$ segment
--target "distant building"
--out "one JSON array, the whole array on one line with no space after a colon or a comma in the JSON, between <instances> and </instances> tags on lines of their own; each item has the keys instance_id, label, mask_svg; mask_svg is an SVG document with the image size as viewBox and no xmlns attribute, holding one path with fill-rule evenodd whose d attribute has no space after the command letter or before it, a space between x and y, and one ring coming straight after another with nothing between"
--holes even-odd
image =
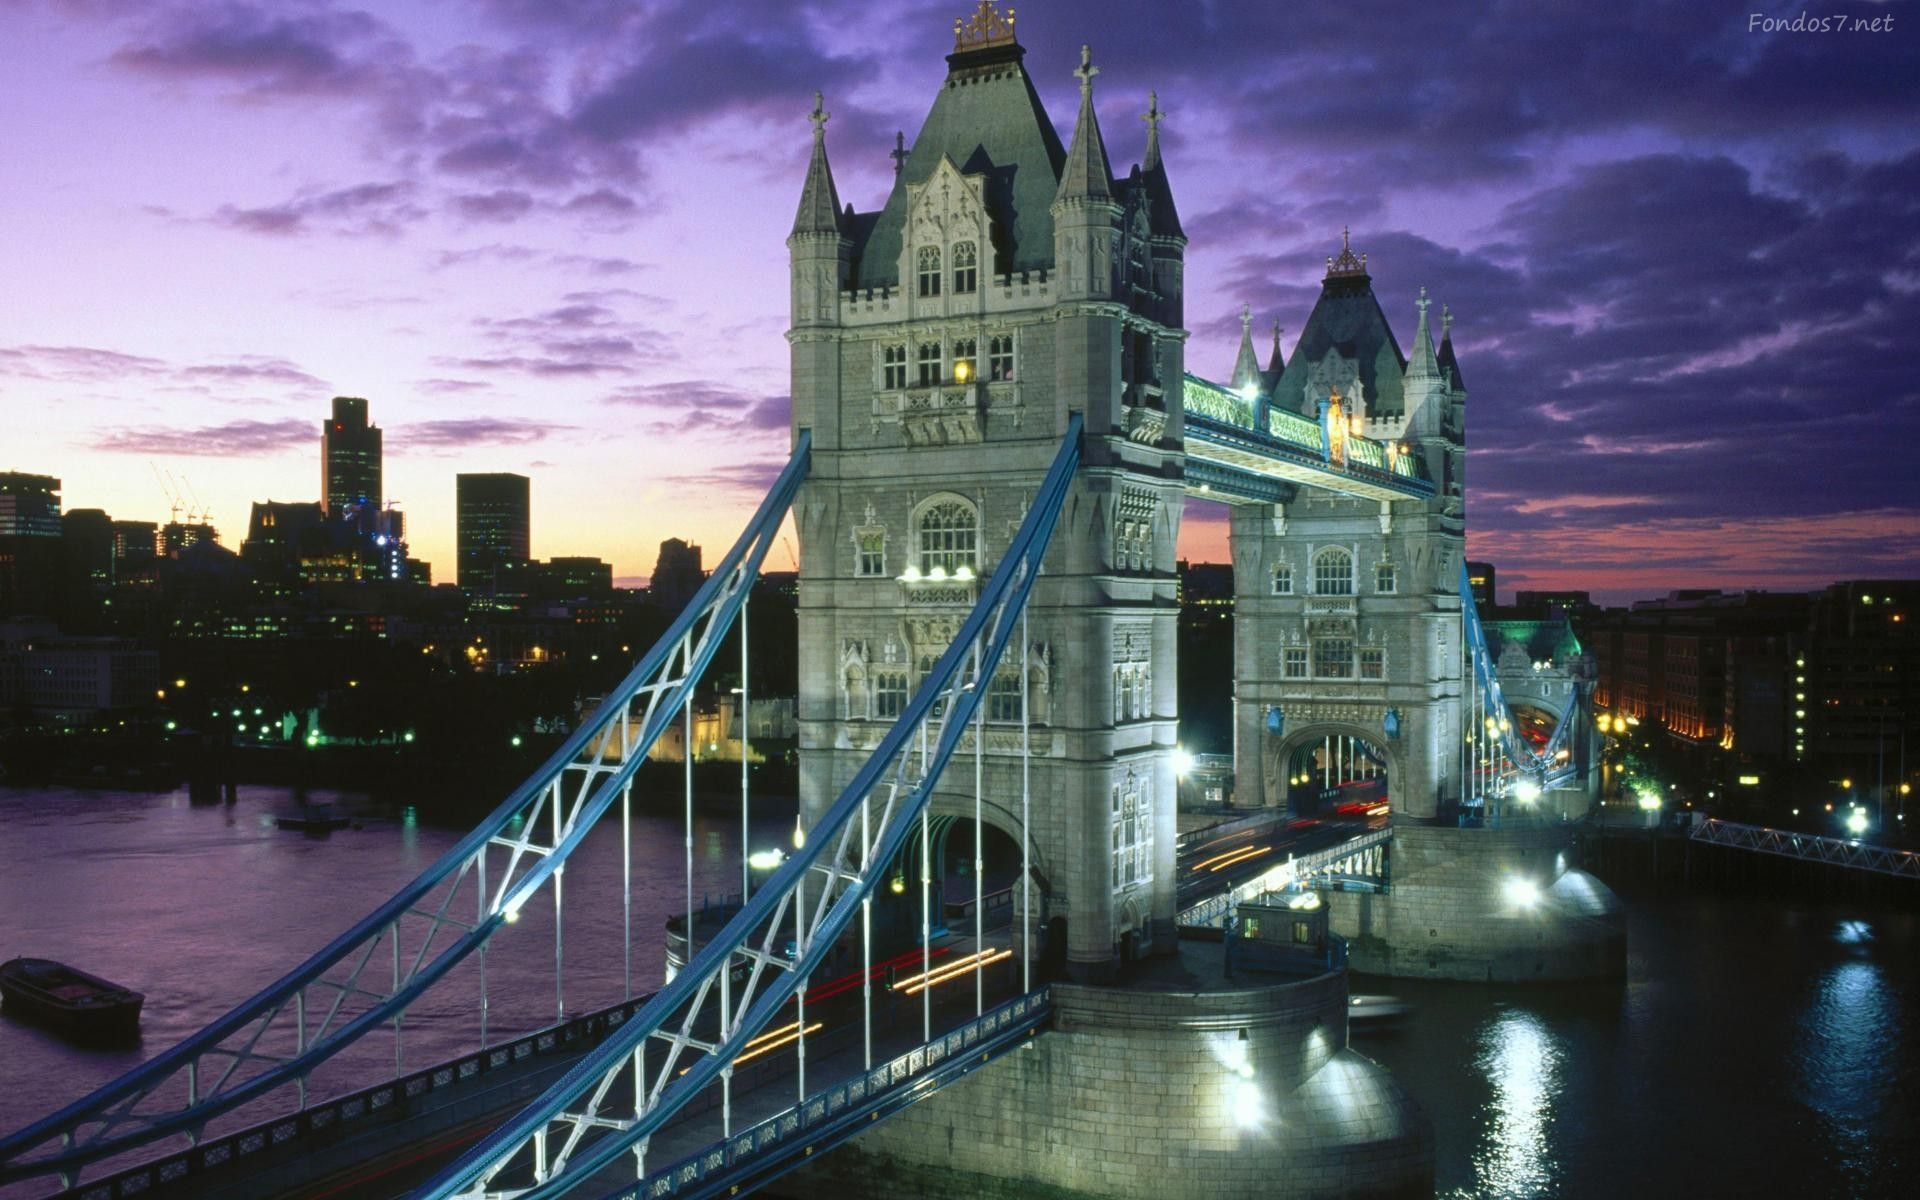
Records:
<instances>
[{"instance_id":1,"label":"distant building","mask_svg":"<svg viewBox=\"0 0 1920 1200\"><path fill-rule=\"evenodd\" d=\"M382 430L369 422L367 400L355 397L334 397L331 418L323 423L322 468L322 504L329 515L340 516L350 507L363 506L379 509L382 504Z\"/></svg>"},{"instance_id":2,"label":"distant building","mask_svg":"<svg viewBox=\"0 0 1920 1200\"><path fill-rule=\"evenodd\" d=\"M1920 580L1859 580L1836 583L1813 596L1804 665L1796 661L1795 713L1806 712L1807 757L1826 763L1833 771L1851 778L1864 798L1883 780L1889 788L1908 781L1900 777L1902 760L1920 779L1920 631ZM1804 703L1800 701L1799 677L1805 676Z\"/></svg>"},{"instance_id":3,"label":"distant building","mask_svg":"<svg viewBox=\"0 0 1920 1200\"><path fill-rule=\"evenodd\" d=\"M1177 565L1177 597L1183 611L1190 613L1200 610L1215 610L1230 615L1234 607L1234 587L1233 570L1230 564L1203 563L1190 563L1182 559Z\"/></svg>"},{"instance_id":4,"label":"distant building","mask_svg":"<svg viewBox=\"0 0 1920 1200\"><path fill-rule=\"evenodd\" d=\"M203 522L181 522L176 520L168 523L160 529L161 550L163 555L170 558L176 557L186 549L202 542L218 544L218 532L211 524Z\"/></svg>"},{"instance_id":5,"label":"distant building","mask_svg":"<svg viewBox=\"0 0 1920 1200\"><path fill-rule=\"evenodd\" d=\"M508 473L464 473L457 476L457 522L456 541L458 586L467 590L489 590L495 585L495 569L500 566L519 567L530 562L530 481L526 476Z\"/></svg>"},{"instance_id":6,"label":"distant building","mask_svg":"<svg viewBox=\"0 0 1920 1200\"><path fill-rule=\"evenodd\" d=\"M104 637L69 637L60 635L50 622L20 622L0 626L0 709L26 709L43 716L83 719L104 711L141 707L152 702L159 679L158 653L140 649L130 640Z\"/></svg>"},{"instance_id":7,"label":"distant building","mask_svg":"<svg viewBox=\"0 0 1920 1200\"><path fill-rule=\"evenodd\" d=\"M116 520L112 522L113 536L113 547L116 577L122 577L130 570L137 570L151 565L157 556L159 540L159 525L153 521Z\"/></svg>"},{"instance_id":8,"label":"distant building","mask_svg":"<svg viewBox=\"0 0 1920 1200\"><path fill-rule=\"evenodd\" d=\"M63 555L69 580L76 586L94 590L104 590L114 582L115 548L114 522L107 513L97 508L67 511L62 518Z\"/></svg>"},{"instance_id":9,"label":"distant building","mask_svg":"<svg viewBox=\"0 0 1920 1200\"><path fill-rule=\"evenodd\" d=\"M37 537L56 538L61 537L60 480L54 477L18 472L2 472L0 476L0 538L17 537Z\"/></svg>"},{"instance_id":10,"label":"distant building","mask_svg":"<svg viewBox=\"0 0 1920 1200\"><path fill-rule=\"evenodd\" d=\"M1519 619L1547 620L1559 615L1572 620L1579 620L1597 611L1589 592L1576 590L1545 591L1541 590L1518 590L1515 595L1512 607Z\"/></svg>"},{"instance_id":11,"label":"distant building","mask_svg":"<svg viewBox=\"0 0 1920 1200\"><path fill-rule=\"evenodd\" d=\"M241 545L241 556L262 579L308 583L406 581L412 578L406 555L403 514L396 509L380 509L357 504L330 515L319 503L265 501L252 504L247 540Z\"/></svg>"},{"instance_id":12,"label":"distant building","mask_svg":"<svg viewBox=\"0 0 1920 1200\"><path fill-rule=\"evenodd\" d=\"M671 609L683 608L705 581L701 546L675 538L662 541L649 584L649 597L655 605Z\"/></svg>"},{"instance_id":13,"label":"distant building","mask_svg":"<svg viewBox=\"0 0 1920 1200\"><path fill-rule=\"evenodd\" d=\"M0 613L49 613L57 606L61 556L60 480L54 477L18 472L0 472Z\"/></svg>"},{"instance_id":14,"label":"distant building","mask_svg":"<svg viewBox=\"0 0 1920 1200\"><path fill-rule=\"evenodd\" d=\"M556 600L605 599L612 594L612 565L596 557L555 557L541 564L539 590L543 597Z\"/></svg>"},{"instance_id":15,"label":"distant building","mask_svg":"<svg viewBox=\"0 0 1920 1200\"><path fill-rule=\"evenodd\" d=\"M1495 565L1489 562L1468 561L1465 565L1467 571L1470 591L1477 604L1484 608L1497 605L1497 586Z\"/></svg>"}]
</instances>

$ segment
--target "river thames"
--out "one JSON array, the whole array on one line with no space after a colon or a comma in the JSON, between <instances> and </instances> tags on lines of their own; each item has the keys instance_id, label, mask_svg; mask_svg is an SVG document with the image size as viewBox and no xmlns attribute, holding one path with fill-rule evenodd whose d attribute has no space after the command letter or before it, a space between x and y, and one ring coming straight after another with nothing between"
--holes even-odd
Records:
<instances>
[{"instance_id":1,"label":"river thames","mask_svg":"<svg viewBox=\"0 0 1920 1200\"><path fill-rule=\"evenodd\" d=\"M1438 1195L1451 1198L1682 1196L1906 1197L1920 1162L1920 921L1913 912L1796 898L1629 893L1631 953L1625 984L1530 989L1362 980L1356 990L1393 991L1416 1006L1400 1033L1356 1039L1356 1048L1393 1069L1436 1122ZM182 794L0 790L0 956L55 957L147 993L141 1046L123 1051L81 1051L14 1019L0 1019L0 1129L11 1130L51 1111L202 1026L351 924L458 839L460 831L361 809L361 826L318 839L277 830L273 817L297 806L283 790L242 788L236 805L192 806ZM612 1004L625 986L617 822L594 835L566 873L567 1012ZM685 842L680 814L651 813L634 818L633 985L643 992L659 984L661 923L684 905ZM552 912L534 907L500 937L526 940L523 952L490 954L491 1033L496 1039L553 1020ZM463 966L409 1015L400 1050L409 1071L468 1049L476 1040L473 972ZM718 809L695 816L695 891L719 897L739 889L738 818ZM364 1082L393 1069L394 1038L382 1034L342 1056L330 1075ZM771 805L753 823L754 849L778 845L791 832L791 809Z\"/></svg>"}]
</instances>

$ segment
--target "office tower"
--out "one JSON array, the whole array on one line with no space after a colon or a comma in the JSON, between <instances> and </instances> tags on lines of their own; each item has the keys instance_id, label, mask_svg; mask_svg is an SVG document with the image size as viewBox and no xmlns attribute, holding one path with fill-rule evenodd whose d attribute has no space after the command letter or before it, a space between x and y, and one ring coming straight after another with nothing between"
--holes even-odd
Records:
<instances>
[{"instance_id":1,"label":"office tower","mask_svg":"<svg viewBox=\"0 0 1920 1200\"><path fill-rule=\"evenodd\" d=\"M529 478L511 473L458 474L457 479L457 582L462 589L492 587L496 566L526 564L530 557L530 507Z\"/></svg>"},{"instance_id":2,"label":"office tower","mask_svg":"<svg viewBox=\"0 0 1920 1200\"><path fill-rule=\"evenodd\" d=\"M335 397L332 402L332 417L323 423L322 496L327 513L337 517L353 506L379 507L382 502L382 433L379 427L369 423L367 400L353 397Z\"/></svg>"}]
</instances>

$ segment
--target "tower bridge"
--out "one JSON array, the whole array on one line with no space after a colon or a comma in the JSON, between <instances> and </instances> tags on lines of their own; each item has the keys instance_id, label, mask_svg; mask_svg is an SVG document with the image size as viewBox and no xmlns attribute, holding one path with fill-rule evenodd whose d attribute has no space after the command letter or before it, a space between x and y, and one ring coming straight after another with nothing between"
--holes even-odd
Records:
<instances>
[{"instance_id":1,"label":"tower bridge","mask_svg":"<svg viewBox=\"0 0 1920 1200\"><path fill-rule=\"evenodd\" d=\"M1098 66L1080 49L1077 110L1064 145L1030 80L1011 15L985 3L957 25L944 83L876 209L843 204L829 164L826 105L815 96L810 159L791 233L792 457L745 530L676 623L548 762L423 875L287 975L177 1047L0 1142L0 1185L38 1180L80 1196L219 1195L218 1173L286 1141L336 1147L350 1104L307 1094L313 1071L364 1039L392 1037L396 1080L364 1097L373 1159L393 1159L411 1128L464 1129L407 1173L362 1174L362 1192L429 1198L733 1195L777 1178L791 1195L1429 1195L1430 1127L1390 1076L1346 1047L1346 968L1473 979L1577 978L1619 973L1625 934L1606 888L1566 865L1569 822L1586 811L1594 758L1578 646L1539 648L1525 630L1483 626L1464 585L1466 389L1443 308L1437 344L1424 291L1406 355L1345 235L1291 356L1254 354L1249 317L1227 382L1204 380L1185 363L1183 230L1149 92L1140 165L1117 174L1093 104ZM565 866L596 824L628 828L638 763L691 700L736 625L745 669L750 586L789 512L800 537L800 834L794 854L756 887L742 846L742 901L717 931L692 924L667 984L641 996L627 919L627 1003L580 1025L567 1015ZM1235 587L1234 753L1238 797L1285 820L1343 796L1384 817L1199 859L1176 855L1175 543L1189 497L1229 504ZM552 915L556 1026L506 1054L488 1020L485 963L494 936L536 902ZM476 1058L402 1073L407 1013L477 967ZM1237 974L1215 918L1278 888L1292 937ZM299 1155L241 1191L299 1193ZM687 775L688 911L692 913L692 775ZM212 1139L242 1117L268 1124Z\"/></svg>"}]
</instances>

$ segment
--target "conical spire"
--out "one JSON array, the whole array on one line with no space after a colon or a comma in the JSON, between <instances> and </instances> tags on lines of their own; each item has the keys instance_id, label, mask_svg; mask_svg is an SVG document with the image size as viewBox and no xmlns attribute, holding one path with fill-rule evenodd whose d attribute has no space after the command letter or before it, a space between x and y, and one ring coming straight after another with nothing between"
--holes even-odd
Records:
<instances>
[{"instance_id":1,"label":"conical spire","mask_svg":"<svg viewBox=\"0 0 1920 1200\"><path fill-rule=\"evenodd\" d=\"M1079 78L1080 102L1073 138L1067 153L1055 201L1070 199L1110 199L1112 194L1110 165L1099 128L1092 98L1092 82L1099 69L1092 65L1090 47L1083 44L1081 64L1074 73Z\"/></svg>"},{"instance_id":2,"label":"conical spire","mask_svg":"<svg viewBox=\"0 0 1920 1200\"><path fill-rule=\"evenodd\" d=\"M1150 90L1148 111L1141 116L1148 128L1143 165L1143 170L1152 171L1160 165L1161 159L1159 136L1159 127L1166 114L1159 110L1157 103L1157 90Z\"/></svg>"},{"instance_id":3,"label":"conical spire","mask_svg":"<svg viewBox=\"0 0 1920 1200\"><path fill-rule=\"evenodd\" d=\"M1443 333L1437 356L1437 364L1444 373L1451 388L1455 391L1464 391L1464 381L1460 371L1451 338L1452 317L1449 306L1443 305L1442 325Z\"/></svg>"},{"instance_id":4,"label":"conical spire","mask_svg":"<svg viewBox=\"0 0 1920 1200\"><path fill-rule=\"evenodd\" d=\"M1258 389L1261 381L1260 367L1251 337L1251 320L1250 307L1243 304L1241 315L1242 335L1234 369L1229 387L1238 393L1248 388Z\"/></svg>"},{"instance_id":5,"label":"conical spire","mask_svg":"<svg viewBox=\"0 0 1920 1200\"><path fill-rule=\"evenodd\" d=\"M1148 127L1147 141L1142 172L1150 201L1150 217L1152 233L1156 236L1185 238L1162 159L1158 129L1167 114L1157 106L1157 91L1150 91L1148 110L1142 116Z\"/></svg>"},{"instance_id":6,"label":"conical spire","mask_svg":"<svg viewBox=\"0 0 1920 1200\"><path fill-rule=\"evenodd\" d=\"M840 233L842 214L825 147L824 130L830 115L824 108L822 92L816 91L814 108L809 118L813 125L813 141L812 154L792 233Z\"/></svg>"},{"instance_id":7,"label":"conical spire","mask_svg":"<svg viewBox=\"0 0 1920 1200\"><path fill-rule=\"evenodd\" d=\"M1276 320L1272 327L1272 343L1267 367L1260 375L1260 388L1263 394L1270 396L1275 393L1285 369L1285 360L1281 345L1282 326Z\"/></svg>"},{"instance_id":8,"label":"conical spire","mask_svg":"<svg viewBox=\"0 0 1920 1200\"><path fill-rule=\"evenodd\" d=\"M1428 312L1431 302L1428 297L1426 288L1422 287L1417 301L1418 321L1415 339L1405 372L1407 381L1428 380L1439 380L1441 375L1429 326Z\"/></svg>"}]
</instances>

